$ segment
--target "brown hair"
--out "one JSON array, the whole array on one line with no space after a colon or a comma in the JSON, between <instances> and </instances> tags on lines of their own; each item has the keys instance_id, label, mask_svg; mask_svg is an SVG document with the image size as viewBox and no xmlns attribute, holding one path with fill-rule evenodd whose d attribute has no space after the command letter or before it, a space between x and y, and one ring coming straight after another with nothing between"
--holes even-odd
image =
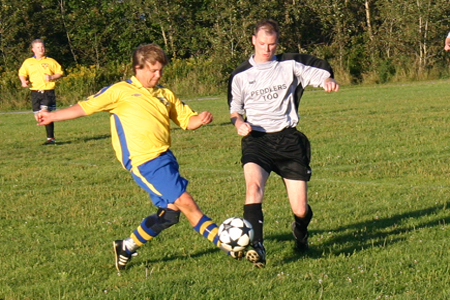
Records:
<instances>
[{"instance_id":1,"label":"brown hair","mask_svg":"<svg viewBox=\"0 0 450 300\"><path fill-rule=\"evenodd\" d=\"M270 35L275 34L277 37L278 38L280 33L279 30L279 26L277 22L271 19L265 19L267 20L263 20L257 23L254 29L254 35L258 35L256 34L261 30L263 30Z\"/></svg>"},{"instance_id":2,"label":"brown hair","mask_svg":"<svg viewBox=\"0 0 450 300\"><path fill-rule=\"evenodd\" d=\"M145 67L146 63L154 64L157 62L161 63L164 67L168 63L168 59L165 53L161 47L156 44L151 44L141 45L134 50L133 57L133 63L132 61L134 71L137 69L141 69Z\"/></svg>"}]
</instances>

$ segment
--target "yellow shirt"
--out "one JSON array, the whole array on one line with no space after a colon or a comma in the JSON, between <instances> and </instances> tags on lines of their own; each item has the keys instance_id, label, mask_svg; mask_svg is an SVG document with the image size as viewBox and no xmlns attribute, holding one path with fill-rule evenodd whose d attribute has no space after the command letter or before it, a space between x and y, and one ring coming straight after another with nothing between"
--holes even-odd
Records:
<instances>
[{"instance_id":1,"label":"yellow shirt","mask_svg":"<svg viewBox=\"0 0 450 300\"><path fill-rule=\"evenodd\" d=\"M129 170L157 157L168 150L171 144L170 131L170 119L183 129L187 128L190 118L198 114L180 100L169 89L158 87L145 89L140 82L133 76L131 79L117 83L103 89L95 95L90 96L86 100L78 102L87 115L102 111L110 112L112 142L117 158L121 162L123 167Z\"/></svg>"},{"instance_id":2,"label":"yellow shirt","mask_svg":"<svg viewBox=\"0 0 450 300\"><path fill-rule=\"evenodd\" d=\"M40 59L36 59L34 56L25 60L19 70L19 76L29 77L28 78L30 82L30 90L53 90L55 87L55 81L45 81L45 75L63 74L62 68L59 63L55 60L51 58L45 56Z\"/></svg>"}]
</instances>

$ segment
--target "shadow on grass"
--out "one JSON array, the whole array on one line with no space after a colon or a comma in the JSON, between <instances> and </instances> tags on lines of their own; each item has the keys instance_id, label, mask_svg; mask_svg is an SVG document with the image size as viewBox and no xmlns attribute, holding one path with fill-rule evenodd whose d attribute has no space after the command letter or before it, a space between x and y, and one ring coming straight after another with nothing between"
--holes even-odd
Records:
<instances>
[{"instance_id":1,"label":"shadow on grass","mask_svg":"<svg viewBox=\"0 0 450 300\"><path fill-rule=\"evenodd\" d=\"M75 143L86 142L100 140L107 139L111 137L111 135L107 134L103 134L105 135L101 135L90 137L80 137L73 140L66 141L60 142L62 141L57 140L57 145L65 145Z\"/></svg>"},{"instance_id":2,"label":"shadow on grass","mask_svg":"<svg viewBox=\"0 0 450 300\"><path fill-rule=\"evenodd\" d=\"M450 222L450 213L443 217L438 215L438 213L446 210L450 202L448 202L443 205L438 205L433 207L395 215L391 217L373 220L351 224L327 231L310 231L310 242L315 243L310 246L310 250L305 254L299 254L285 259L286 263L298 260L304 257L319 258L329 254L337 256L342 255L350 255L356 252L371 248L377 247L381 248L391 244L407 240L410 233L423 228L439 226ZM292 240L292 235L288 234L273 236L266 237L269 239L284 241ZM402 224L410 219L415 219L414 224ZM323 242L316 242L321 235L325 236ZM421 221L420 219L428 216L427 220ZM331 237L327 236L330 231L333 235Z\"/></svg>"},{"instance_id":3,"label":"shadow on grass","mask_svg":"<svg viewBox=\"0 0 450 300\"><path fill-rule=\"evenodd\" d=\"M422 228L439 226L444 223L450 223L450 215L443 217L438 217L437 213L446 210L450 203L448 203L420 210L395 215L391 217L351 224L327 231L310 230L310 242L315 243L310 245L310 250L306 253L299 253L294 250L294 243L292 234L269 235L264 238L267 240L286 242L291 241L293 255L284 258L285 263L298 261L305 257L314 258L319 258L330 254L335 256L344 255L350 255L356 252L371 248L378 247L382 248L389 244L407 240L408 238L407 234ZM142 263L148 265L158 262L164 262L176 260L185 260L202 256L213 253L220 250L212 248L207 250L198 252L190 255L176 255L155 259L149 259ZM418 220L424 217L435 217L430 221L420 221L413 225L401 224L411 218ZM333 237L327 237L325 242L317 242L317 238L323 235L328 235L329 231L333 233Z\"/></svg>"},{"instance_id":4,"label":"shadow on grass","mask_svg":"<svg viewBox=\"0 0 450 300\"><path fill-rule=\"evenodd\" d=\"M212 248L207 250L198 252L194 254L186 255L173 255L169 257L158 258L152 259L148 259L143 262L143 264L148 265L155 263L167 262L177 260L184 261L182 260L187 260L193 258L201 257L205 255L214 253L218 251L223 252L217 248ZM226 259L227 258L225 252L224 255L224 259ZM130 264L130 269L132 266L132 264Z\"/></svg>"}]
</instances>

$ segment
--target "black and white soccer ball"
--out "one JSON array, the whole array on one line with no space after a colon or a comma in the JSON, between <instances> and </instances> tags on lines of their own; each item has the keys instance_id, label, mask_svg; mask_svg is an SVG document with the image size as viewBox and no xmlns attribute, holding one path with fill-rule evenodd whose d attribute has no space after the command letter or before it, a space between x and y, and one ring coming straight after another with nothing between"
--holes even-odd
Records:
<instances>
[{"instance_id":1,"label":"black and white soccer ball","mask_svg":"<svg viewBox=\"0 0 450 300\"><path fill-rule=\"evenodd\" d=\"M232 217L227 219L219 226L218 233L219 238L221 245L225 250L234 252L243 250L250 244L253 239L254 233L252 226L248 221L242 218L238 217Z\"/></svg>"}]
</instances>

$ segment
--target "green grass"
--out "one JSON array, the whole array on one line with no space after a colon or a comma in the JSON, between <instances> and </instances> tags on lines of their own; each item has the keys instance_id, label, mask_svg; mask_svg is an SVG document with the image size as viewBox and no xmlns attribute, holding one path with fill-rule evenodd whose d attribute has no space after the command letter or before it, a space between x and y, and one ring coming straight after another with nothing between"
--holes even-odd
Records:
<instances>
[{"instance_id":1,"label":"green grass","mask_svg":"<svg viewBox=\"0 0 450 300\"><path fill-rule=\"evenodd\" d=\"M237 262L226 256L193 230L185 218L139 250L140 255L132 260L129 268L118 276L113 266L112 240L127 237L145 217L155 211L148 198L116 160L111 148L108 115L102 114L56 124L58 146L41 146L45 136L43 128L37 127L31 113L0 115L1 152L0 169L0 253L0 299L343 299L450 299L449 212L450 195L450 81L438 81L409 84L356 87L342 87L341 92L330 94L314 90L306 92L302 100L300 129L311 139L313 176L309 186L310 203L315 213L311 226L311 250L306 256L295 253L290 228L292 215L281 179L274 174L269 178L264 205L266 246L268 258L267 266L264 270L255 269L246 261ZM244 182L240 164L240 139L229 122L225 97L187 101L196 111L209 110L215 115L215 122L196 131L173 130L173 150L179 161L182 174L190 180L189 190L205 213L219 223L228 217L242 214Z\"/></svg>"}]
</instances>

